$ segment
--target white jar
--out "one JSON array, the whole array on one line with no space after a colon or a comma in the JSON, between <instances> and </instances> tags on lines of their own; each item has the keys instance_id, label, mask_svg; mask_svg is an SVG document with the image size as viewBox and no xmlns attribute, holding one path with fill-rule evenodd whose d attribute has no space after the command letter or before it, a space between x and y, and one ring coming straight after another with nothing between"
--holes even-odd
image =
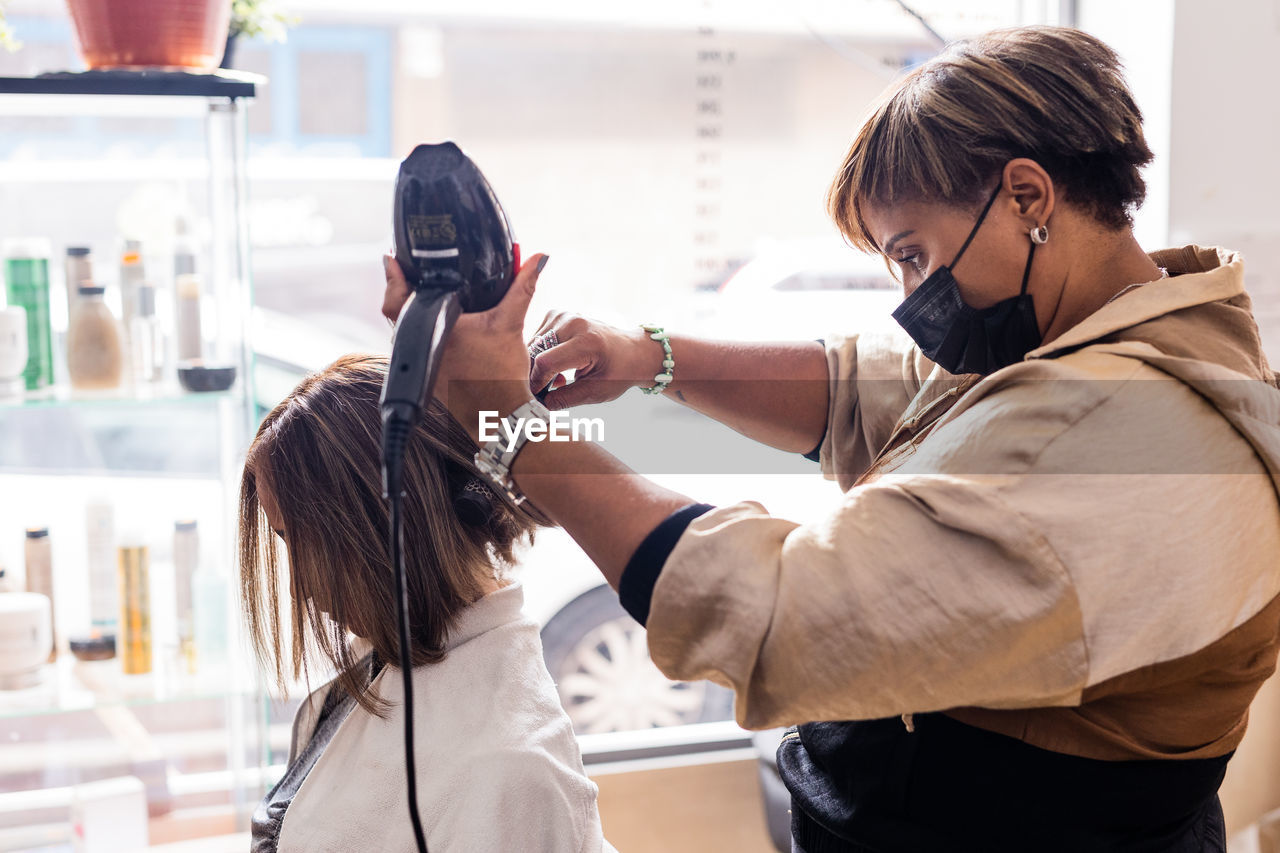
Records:
<instances>
[{"instance_id":1,"label":"white jar","mask_svg":"<svg viewBox=\"0 0 1280 853\"><path fill-rule=\"evenodd\" d=\"M51 602L47 596L36 593L15 592L0 594L0 689L21 689L38 684L40 669L49 658L53 646L52 633Z\"/></svg>"}]
</instances>

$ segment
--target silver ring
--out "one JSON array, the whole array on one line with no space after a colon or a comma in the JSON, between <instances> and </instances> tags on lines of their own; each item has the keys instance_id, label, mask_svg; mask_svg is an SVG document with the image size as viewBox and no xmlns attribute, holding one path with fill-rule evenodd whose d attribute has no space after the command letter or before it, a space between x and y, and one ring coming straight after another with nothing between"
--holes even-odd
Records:
<instances>
[{"instance_id":1,"label":"silver ring","mask_svg":"<svg viewBox=\"0 0 1280 853\"><path fill-rule=\"evenodd\" d=\"M536 338L529 347L529 352L531 356L535 356L559 344L557 333L553 330L545 334Z\"/></svg>"}]
</instances>

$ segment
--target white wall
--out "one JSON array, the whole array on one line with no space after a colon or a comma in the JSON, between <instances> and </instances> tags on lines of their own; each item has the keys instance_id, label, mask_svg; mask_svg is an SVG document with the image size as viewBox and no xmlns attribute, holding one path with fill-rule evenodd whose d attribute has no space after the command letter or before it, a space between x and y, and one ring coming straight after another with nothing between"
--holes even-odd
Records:
<instances>
[{"instance_id":1,"label":"white wall","mask_svg":"<svg viewBox=\"0 0 1280 853\"><path fill-rule=\"evenodd\" d=\"M1270 63L1280 52L1280 0L1079 0L1077 25L1101 38L1118 51L1145 121L1146 136L1157 158L1144 172L1148 187L1148 200L1136 218L1135 233L1147 249L1190 243L1225 246L1242 252L1246 262L1246 284L1253 298L1265 348L1273 366L1280 367L1280 203L1276 198L1280 191L1280 95L1275 88L1277 76Z\"/></svg>"},{"instance_id":2,"label":"white wall","mask_svg":"<svg viewBox=\"0 0 1280 853\"><path fill-rule=\"evenodd\" d=\"M1244 253L1247 287L1253 297L1264 344L1273 367L1280 367L1280 161L1276 158L1280 136L1280 95L1275 90L1274 59L1280 55L1280 3L1275 0L1177 0L1174 26L1172 92L1172 144L1170 150L1169 237L1173 243L1222 244ZM1273 677L1253 705L1249 730L1230 768L1221 793L1230 826L1237 828L1280 806L1280 681Z\"/></svg>"},{"instance_id":3,"label":"white wall","mask_svg":"<svg viewBox=\"0 0 1280 853\"><path fill-rule=\"evenodd\" d=\"M1226 245L1244 253L1247 287L1253 297L1264 343L1273 366L1280 366L1280 171L1280 144L1280 95L1276 90L1275 58L1280 54L1280 3L1275 0L1177 0L1175 21L1169 230L1171 241Z\"/></svg>"},{"instance_id":4,"label":"white wall","mask_svg":"<svg viewBox=\"0 0 1280 853\"><path fill-rule=\"evenodd\" d=\"M1172 81L1174 29L1174 0L1083 0L1078 4L1076 25L1100 38L1116 50L1123 61L1126 77L1144 118L1144 132L1156 159L1144 171L1147 188L1147 200L1135 218L1135 233L1140 243L1149 250L1169 245L1169 200L1170 194Z\"/></svg>"},{"instance_id":5,"label":"white wall","mask_svg":"<svg viewBox=\"0 0 1280 853\"><path fill-rule=\"evenodd\" d=\"M1280 55L1280 0L1080 0L1078 25L1107 41L1121 54L1139 105L1145 114L1147 137L1158 159L1147 169L1148 200L1135 225L1140 240L1147 248L1190 243L1227 246L1244 254L1247 284L1272 367L1280 367L1280 147L1280 95L1275 90L1274 58ZM1254 701L1248 733L1231 763L1221 793L1229 829L1232 833L1280 806L1280 680L1273 678Z\"/></svg>"}]
</instances>

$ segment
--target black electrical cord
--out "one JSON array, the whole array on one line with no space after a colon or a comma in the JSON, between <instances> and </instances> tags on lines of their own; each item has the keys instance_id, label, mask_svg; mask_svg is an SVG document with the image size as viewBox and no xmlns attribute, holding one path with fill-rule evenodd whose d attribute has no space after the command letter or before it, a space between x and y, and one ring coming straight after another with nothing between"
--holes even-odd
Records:
<instances>
[{"instance_id":1,"label":"black electrical cord","mask_svg":"<svg viewBox=\"0 0 1280 853\"><path fill-rule=\"evenodd\" d=\"M390 554L393 566L398 613L400 658L404 687L406 769L410 815L419 853L427 853L418 810L413 742L413 706L411 636L403 554L402 486L405 451L411 435L430 399L446 337L462 306L457 291L414 293L401 311L396 326L390 362L381 397L383 494L390 507Z\"/></svg>"},{"instance_id":2,"label":"black electrical cord","mask_svg":"<svg viewBox=\"0 0 1280 853\"><path fill-rule=\"evenodd\" d=\"M384 474L390 510L390 553L393 570L398 616L399 647L404 697L404 737L409 811L418 853L428 853L417 805L416 774L414 750L414 717L412 671L412 657L409 621L409 602L403 562L403 533L401 476L405 445L412 428L412 422L388 412L384 417Z\"/></svg>"}]
</instances>

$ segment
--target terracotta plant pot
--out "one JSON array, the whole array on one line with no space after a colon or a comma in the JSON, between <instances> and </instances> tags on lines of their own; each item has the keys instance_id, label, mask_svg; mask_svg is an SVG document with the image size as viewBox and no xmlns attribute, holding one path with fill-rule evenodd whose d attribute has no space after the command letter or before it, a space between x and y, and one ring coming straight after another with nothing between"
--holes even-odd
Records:
<instances>
[{"instance_id":1,"label":"terracotta plant pot","mask_svg":"<svg viewBox=\"0 0 1280 853\"><path fill-rule=\"evenodd\" d=\"M85 62L90 69L152 67L211 69L218 67L226 42L231 14L231 0L67 0Z\"/></svg>"}]
</instances>

